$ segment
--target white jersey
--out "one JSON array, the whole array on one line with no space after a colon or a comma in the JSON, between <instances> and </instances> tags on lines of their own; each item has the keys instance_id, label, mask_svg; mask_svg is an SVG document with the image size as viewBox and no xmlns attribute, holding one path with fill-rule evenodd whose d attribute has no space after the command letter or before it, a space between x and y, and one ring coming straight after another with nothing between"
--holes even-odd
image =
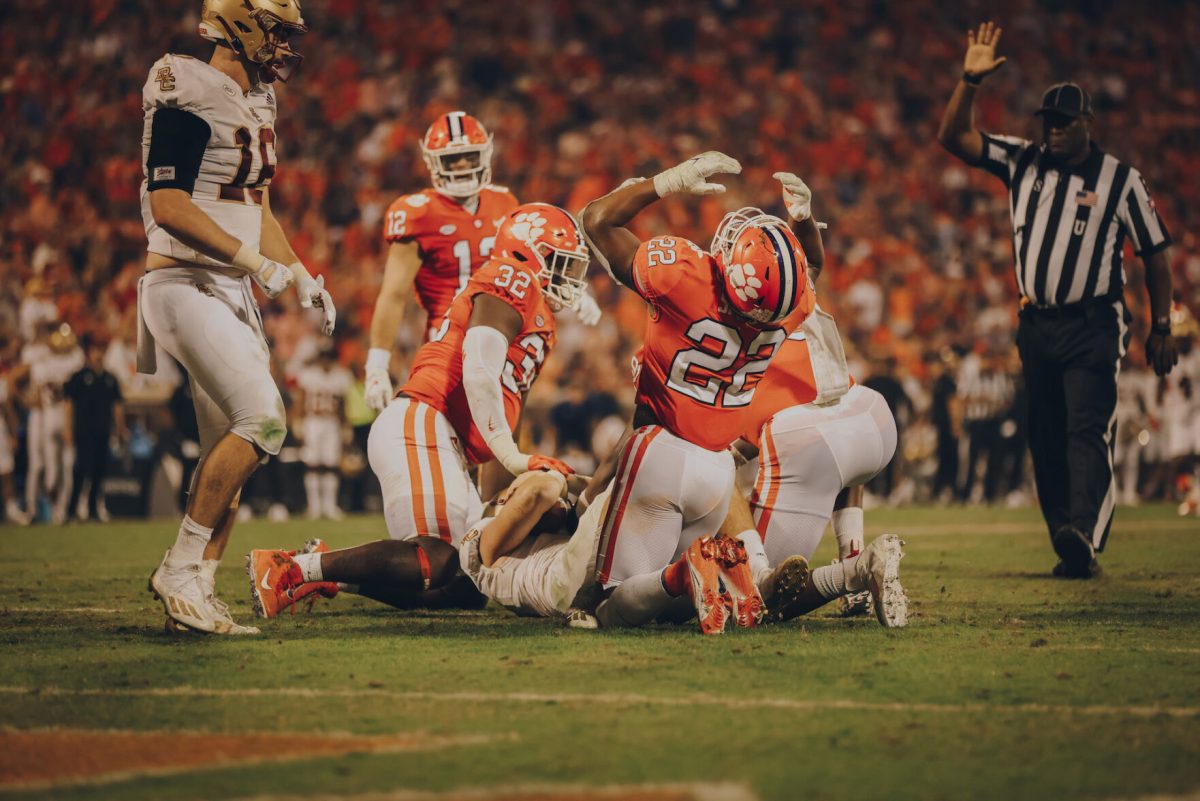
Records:
<instances>
[{"instance_id":1,"label":"white jersey","mask_svg":"<svg viewBox=\"0 0 1200 801\"><path fill-rule=\"evenodd\" d=\"M85 363L83 352L77 347L65 353L56 353L44 344L37 343L24 346L22 350L21 361L29 365L29 378L31 390L39 406L50 407L64 400L65 396L63 390L66 383Z\"/></svg>"},{"instance_id":2,"label":"white jersey","mask_svg":"<svg viewBox=\"0 0 1200 801\"><path fill-rule=\"evenodd\" d=\"M348 370L339 365L329 370L316 366L307 367L297 374L297 386L304 392L304 415L318 417L335 417L339 415L341 402L353 383L353 378Z\"/></svg>"},{"instance_id":3,"label":"white jersey","mask_svg":"<svg viewBox=\"0 0 1200 801\"><path fill-rule=\"evenodd\" d=\"M196 115L207 123L211 132L191 199L225 231L255 251L259 250L262 218L261 192L271 181L276 167L275 144L276 96L270 84L257 84L245 95L231 78L202 60L168 53L152 65L143 92L144 122L142 156L144 172L149 154L153 116L159 108L177 108ZM147 183L150 176L145 176L141 187L141 208L150 252L206 266L222 264L177 241L155 223L151 213Z\"/></svg>"},{"instance_id":4,"label":"white jersey","mask_svg":"<svg viewBox=\"0 0 1200 801\"><path fill-rule=\"evenodd\" d=\"M497 559L491 567L483 567L479 552L479 540L482 533L496 518L483 518L467 533L459 547L460 565L484 595L519 615L553 617L565 615L578 592L595 576L597 546L611 491L611 486L598 495L578 522L573 535L543 534L528 538L513 552Z\"/></svg>"}]
</instances>

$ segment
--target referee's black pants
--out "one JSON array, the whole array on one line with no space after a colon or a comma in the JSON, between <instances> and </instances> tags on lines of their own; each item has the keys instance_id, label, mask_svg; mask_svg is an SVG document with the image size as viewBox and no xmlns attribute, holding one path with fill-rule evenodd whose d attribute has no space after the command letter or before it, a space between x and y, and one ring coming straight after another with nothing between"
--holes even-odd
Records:
<instances>
[{"instance_id":1,"label":"referee's black pants","mask_svg":"<svg viewBox=\"0 0 1200 801\"><path fill-rule=\"evenodd\" d=\"M1072 524L1090 537L1096 550L1102 552L1110 529L1116 497L1113 457L1119 363L1128 343L1128 313L1122 301L1100 300L1054 309L1024 308L1021 313L1017 339L1028 396L1029 442L1039 499L1050 536L1063 525Z\"/></svg>"}]
</instances>

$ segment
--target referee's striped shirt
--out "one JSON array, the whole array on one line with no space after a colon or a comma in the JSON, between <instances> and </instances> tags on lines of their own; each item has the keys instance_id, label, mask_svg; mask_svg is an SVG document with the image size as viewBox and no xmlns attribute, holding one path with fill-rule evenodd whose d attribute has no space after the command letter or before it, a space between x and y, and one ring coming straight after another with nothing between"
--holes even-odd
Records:
<instances>
[{"instance_id":1,"label":"referee's striped shirt","mask_svg":"<svg viewBox=\"0 0 1200 801\"><path fill-rule=\"evenodd\" d=\"M1128 236L1138 257L1146 258L1170 245L1172 239L1156 210L1145 182L1138 171L1092 145L1090 155L1077 166L1058 165L1042 148L1023 138L983 134L983 155L977 166L999 177L1009 188L1016 275L1022 296L1037 306L1061 306L1097 297L1115 299L1121 296L1125 281L1122 250Z\"/></svg>"}]
</instances>

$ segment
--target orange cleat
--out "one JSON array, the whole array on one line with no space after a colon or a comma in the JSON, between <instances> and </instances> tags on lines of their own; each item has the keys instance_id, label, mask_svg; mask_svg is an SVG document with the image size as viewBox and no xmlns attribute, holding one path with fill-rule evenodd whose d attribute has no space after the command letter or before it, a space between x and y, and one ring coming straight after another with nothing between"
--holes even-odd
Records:
<instances>
[{"instance_id":1,"label":"orange cleat","mask_svg":"<svg viewBox=\"0 0 1200 801\"><path fill-rule=\"evenodd\" d=\"M251 584L251 597L256 613L259 617L272 618L278 615L280 611L294 605L293 590L303 585L303 577L300 568L286 551L258 549L250 552L247 561L247 571Z\"/></svg>"},{"instance_id":2,"label":"orange cleat","mask_svg":"<svg viewBox=\"0 0 1200 801\"><path fill-rule=\"evenodd\" d=\"M689 580L686 588L696 608L701 631L705 635L723 633L728 617L729 610L733 605L721 579L721 568L717 559L719 548L711 537L705 537L697 540L688 548L683 557L687 566Z\"/></svg>"},{"instance_id":3,"label":"orange cleat","mask_svg":"<svg viewBox=\"0 0 1200 801\"><path fill-rule=\"evenodd\" d=\"M766 606L749 567L745 546L741 541L727 537L717 537L712 540L716 550L716 560L720 568L722 578L732 602L731 611L735 623L738 627L749 628L755 627L761 623L766 611Z\"/></svg>"}]
</instances>

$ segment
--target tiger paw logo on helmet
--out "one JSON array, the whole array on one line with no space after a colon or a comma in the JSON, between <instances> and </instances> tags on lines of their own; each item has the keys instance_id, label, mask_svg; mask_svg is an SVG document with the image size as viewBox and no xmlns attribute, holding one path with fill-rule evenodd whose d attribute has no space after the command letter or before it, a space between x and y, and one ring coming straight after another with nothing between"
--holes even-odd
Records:
<instances>
[{"instance_id":1,"label":"tiger paw logo on helmet","mask_svg":"<svg viewBox=\"0 0 1200 801\"><path fill-rule=\"evenodd\" d=\"M726 272L730 286L739 300L743 302L760 299L760 290L764 284L757 276L756 270L753 264L745 263L733 263L726 268Z\"/></svg>"},{"instance_id":2,"label":"tiger paw logo on helmet","mask_svg":"<svg viewBox=\"0 0 1200 801\"><path fill-rule=\"evenodd\" d=\"M541 236L545 230L548 221L540 213L536 212L523 212L516 215L511 226L512 235L520 240L528 242Z\"/></svg>"}]
</instances>

